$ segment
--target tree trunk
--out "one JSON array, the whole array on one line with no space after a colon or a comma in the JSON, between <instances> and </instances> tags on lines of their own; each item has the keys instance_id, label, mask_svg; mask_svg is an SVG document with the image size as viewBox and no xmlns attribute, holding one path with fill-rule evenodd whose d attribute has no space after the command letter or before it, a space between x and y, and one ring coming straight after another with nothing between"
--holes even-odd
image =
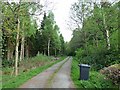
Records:
<instances>
[{"instance_id":1,"label":"tree trunk","mask_svg":"<svg viewBox=\"0 0 120 90\"><path fill-rule=\"evenodd\" d=\"M21 44L21 48L20 57L20 61L24 59L24 33L22 36Z\"/></svg>"},{"instance_id":2,"label":"tree trunk","mask_svg":"<svg viewBox=\"0 0 120 90\"><path fill-rule=\"evenodd\" d=\"M106 44L108 50L109 50L111 45L110 44L109 31L108 29L107 31L107 28L105 16L105 12L103 11L103 21L105 32L105 38L106 42L107 46ZM104 10L104 8L102 9Z\"/></svg>"},{"instance_id":3,"label":"tree trunk","mask_svg":"<svg viewBox=\"0 0 120 90\"><path fill-rule=\"evenodd\" d=\"M56 55L56 47L55 49L55 57Z\"/></svg>"},{"instance_id":4,"label":"tree trunk","mask_svg":"<svg viewBox=\"0 0 120 90\"><path fill-rule=\"evenodd\" d=\"M9 62L10 58L10 52L11 54L10 49L8 49L7 54L7 59Z\"/></svg>"},{"instance_id":5,"label":"tree trunk","mask_svg":"<svg viewBox=\"0 0 120 90\"><path fill-rule=\"evenodd\" d=\"M7 50L7 59L9 62L10 58L10 40L8 36L8 40L7 43L8 41L7 45L8 43Z\"/></svg>"},{"instance_id":6,"label":"tree trunk","mask_svg":"<svg viewBox=\"0 0 120 90\"><path fill-rule=\"evenodd\" d=\"M106 28L106 36L107 48L109 50L111 45L110 44L109 32Z\"/></svg>"},{"instance_id":7,"label":"tree trunk","mask_svg":"<svg viewBox=\"0 0 120 90\"><path fill-rule=\"evenodd\" d=\"M26 56L28 59L29 55L29 48L27 44L26 46Z\"/></svg>"},{"instance_id":8,"label":"tree trunk","mask_svg":"<svg viewBox=\"0 0 120 90\"><path fill-rule=\"evenodd\" d=\"M17 77L18 73L18 58L19 54L18 50L19 44L19 33L20 29L19 31L20 27L20 22L18 17L18 19L17 32L16 42L15 53L15 74Z\"/></svg>"},{"instance_id":9,"label":"tree trunk","mask_svg":"<svg viewBox=\"0 0 120 90\"><path fill-rule=\"evenodd\" d=\"M43 53L45 57L46 53L45 48L43 52Z\"/></svg>"},{"instance_id":10,"label":"tree trunk","mask_svg":"<svg viewBox=\"0 0 120 90\"><path fill-rule=\"evenodd\" d=\"M50 46L50 39L49 37L48 44L48 57L50 54L50 50L49 52Z\"/></svg>"},{"instance_id":11,"label":"tree trunk","mask_svg":"<svg viewBox=\"0 0 120 90\"><path fill-rule=\"evenodd\" d=\"M7 58L8 62L10 59L14 59L13 58L14 46L12 42L11 44L10 38L8 38L8 45Z\"/></svg>"},{"instance_id":12,"label":"tree trunk","mask_svg":"<svg viewBox=\"0 0 120 90\"><path fill-rule=\"evenodd\" d=\"M13 57L14 49L13 49L9 52L11 52L10 54L10 58L12 61Z\"/></svg>"}]
</instances>

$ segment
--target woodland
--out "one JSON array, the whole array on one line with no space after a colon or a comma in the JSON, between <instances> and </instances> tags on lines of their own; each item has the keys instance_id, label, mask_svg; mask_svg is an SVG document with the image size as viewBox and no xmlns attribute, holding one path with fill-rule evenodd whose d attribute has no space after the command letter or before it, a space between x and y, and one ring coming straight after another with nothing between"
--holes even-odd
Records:
<instances>
[{"instance_id":1,"label":"woodland","mask_svg":"<svg viewBox=\"0 0 120 90\"><path fill-rule=\"evenodd\" d=\"M0 20L1 21L0 28L0 58L2 62L2 65L3 75L9 75L5 77L5 78L9 76L17 76L20 74L20 70L23 65L24 68L22 72L25 72L32 68L36 67L39 62L40 64L38 66L47 64L52 63L50 62L55 62L57 57L69 56L73 56L75 58L72 60L77 62L77 64L82 63L91 65L92 69L98 72L99 70L106 75L107 74L109 78L113 80L114 83L118 85L120 82L120 30L119 32L120 26L120 17L119 19L120 11L120 2L115 2L117 1L111 2L101 2L92 2L94 1L88 2L79 0L73 4L70 9L70 23L68 23L69 28L74 27L76 28L72 29L73 33L72 36L73 36L69 42L65 42L63 37L60 31L60 27L56 23L54 14L51 10L47 10L45 6L49 6L49 4L43 5L37 2L21 2L17 3L13 2L12 3L8 2L4 2L0 1L0 13L1 11ZM106 73L104 68L112 65L117 65L116 69L110 68L112 75L110 72ZM31 66L27 70L25 65ZM43 17L39 20L38 21L38 16L39 16ZM43 61L39 61L40 58ZM32 67L32 63L34 64Z\"/></svg>"}]
</instances>

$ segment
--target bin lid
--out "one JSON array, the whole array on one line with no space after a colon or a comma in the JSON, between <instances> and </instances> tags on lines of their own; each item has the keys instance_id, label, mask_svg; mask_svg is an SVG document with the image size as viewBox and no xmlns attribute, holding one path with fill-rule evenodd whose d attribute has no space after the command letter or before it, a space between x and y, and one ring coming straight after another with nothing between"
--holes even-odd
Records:
<instances>
[{"instance_id":1,"label":"bin lid","mask_svg":"<svg viewBox=\"0 0 120 90\"><path fill-rule=\"evenodd\" d=\"M90 65L86 64L79 64L79 66L86 67L90 67Z\"/></svg>"}]
</instances>

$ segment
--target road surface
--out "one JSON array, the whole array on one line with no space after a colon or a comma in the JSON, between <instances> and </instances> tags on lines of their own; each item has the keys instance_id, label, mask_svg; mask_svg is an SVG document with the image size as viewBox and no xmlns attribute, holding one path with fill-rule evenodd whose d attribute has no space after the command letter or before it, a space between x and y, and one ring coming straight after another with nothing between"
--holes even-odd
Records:
<instances>
[{"instance_id":1,"label":"road surface","mask_svg":"<svg viewBox=\"0 0 120 90\"><path fill-rule=\"evenodd\" d=\"M71 67L72 57L67 57L66 59L54 65L43 72L41 73L29 80L25 83L18 88L74 88L74 85L70 77Z\"/></svg>"}]
</instances>

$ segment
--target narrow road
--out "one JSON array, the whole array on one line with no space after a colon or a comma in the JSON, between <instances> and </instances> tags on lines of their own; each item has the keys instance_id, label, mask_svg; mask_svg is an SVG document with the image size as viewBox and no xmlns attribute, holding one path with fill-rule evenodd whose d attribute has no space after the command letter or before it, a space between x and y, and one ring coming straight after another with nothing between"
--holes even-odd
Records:
<instances>
[{"instance_id":1,"label":"narrow road","mask_svg":"<svg viewBox=\"0 0 120 90\"><path fill-rule=\"evenodd\" d=\"M71 68L71 64L72 58L68 58L70 59L64 64L63 65L60 69L56 74L54 78L51 83L51 88L74 88L73 82L72 81L70 77Z\"/></svg>"},{"instance_id":2,"label":"narrow road","mask_svg":"<svg viewBox=\"0 0 120 90\"><path fill-rule=\"evenodd\" d=\"M66 59L54 65L43 72L41 73L29 80L25 83L18 88L74 88L73 82L72 81L70 77L71 67L71 65L72 57L67 57Z\"/></svg>"}]
</instances>

